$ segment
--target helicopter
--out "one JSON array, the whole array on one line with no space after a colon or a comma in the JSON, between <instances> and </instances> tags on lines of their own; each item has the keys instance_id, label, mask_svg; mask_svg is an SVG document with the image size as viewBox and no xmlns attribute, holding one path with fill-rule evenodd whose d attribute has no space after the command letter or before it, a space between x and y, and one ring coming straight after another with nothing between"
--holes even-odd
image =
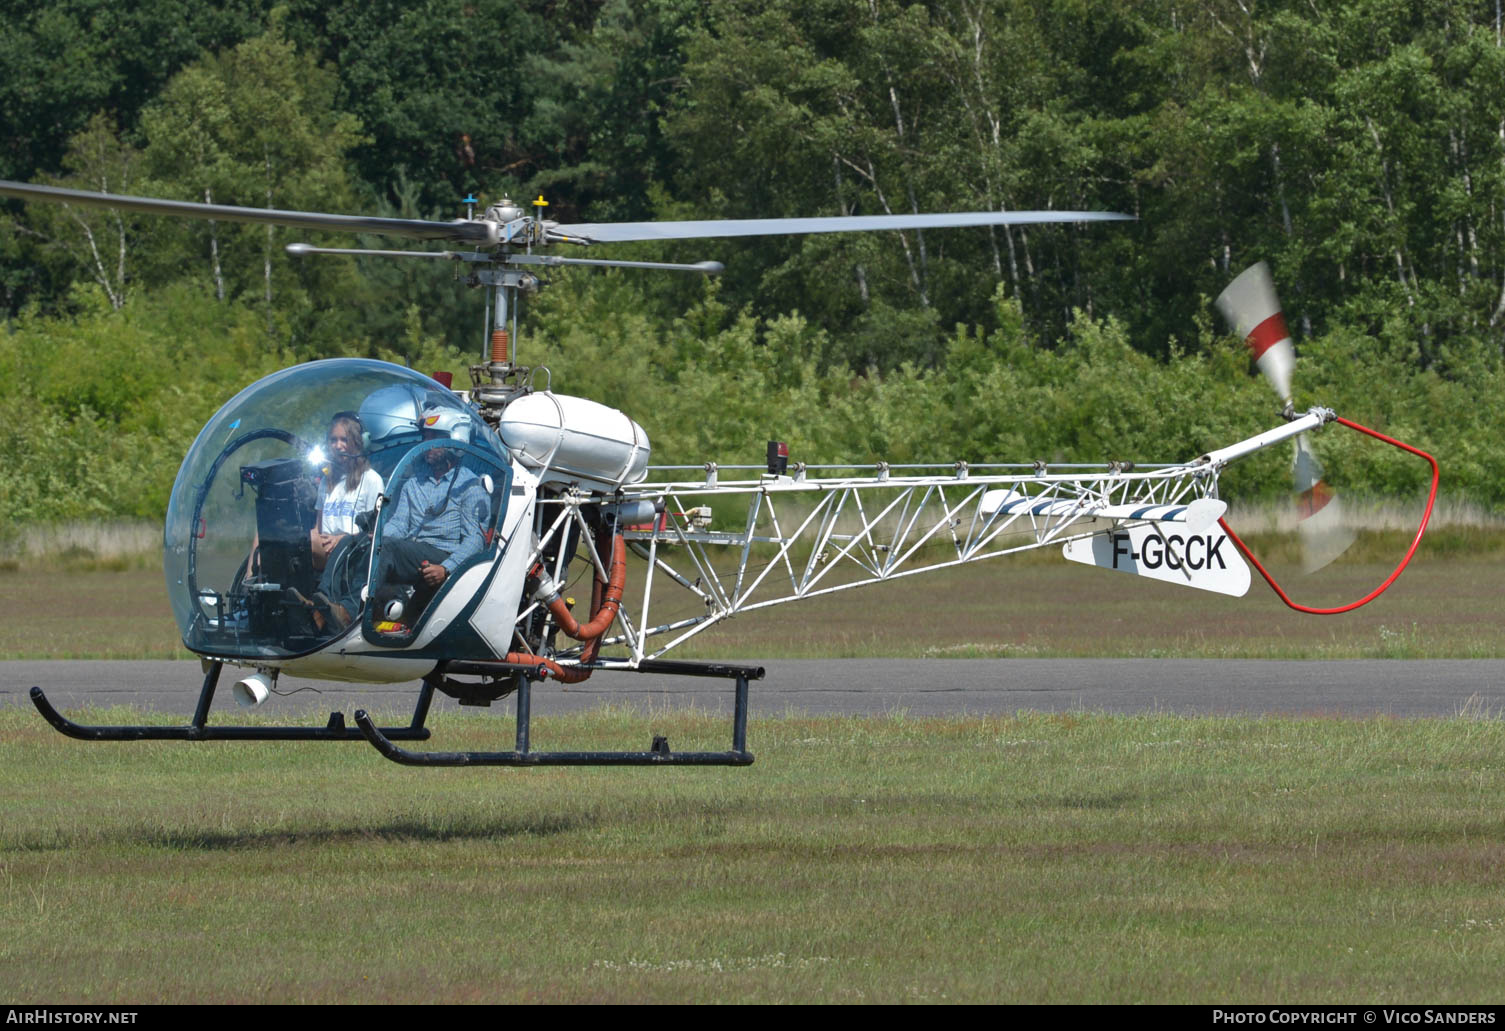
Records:
<instances>
[{"instance_id":1,"label":"helicopter","mask_svg":"<svg viewBox=\"0 0 1505 1031\"><path fill-rule=\"evenodd\" d=\"M539 290L543 270L565 266L658 269L714 276L722 265L565 257L548 251L558 245L1022 224L1122 222L1131 216L1099 211L1023 211L702 221L559 224L506 198L449 222L245 208L0 181L0 196L164 215L393 236L460 247L436 252L287 245L290 255L384 256L455 262L486 298L486 344L467 387L378 360L329 358L284 369L243 388L206 423L186 454L169 497L163 539L165 583L184 646L201 657L205 678L187 726L85 726L66 718L33 686L32 703L59 732L83 740L367 740L387 758L410 766L750 765L746 736L749 683L765 676L763 667L664 658L724 620L766 608L1054 545L1068 561L1231 596L1246 594L1255 568L1289 606L1320 615L1352 610L1385 592L1414 556L1435 502L1439 466L1429 454L1316 406L1299 414L1291 403L1294 350L1267 267L1258 264L1237 278L1216 302L1283 403L1281 425L1177 463L814 466L792 461L785 443L769 441L764 466L650 466L650 435L630 415L586 398L555 392L546 367L522 365L515 350L519 296ZM1231 463L1271 448L1291 446L1302 538L1321 565L1346 547L1337 501L1307 440L1328 424L1360 432L1431 463L1431 491L1410 549L1382 585L1353 604L1323 610L1295 604L1228 524L1218 478ZM733 683L732 743L728 751L677 752L658 736L647 751L545 752L530 747L532 687L544 680L573 684L601 672L717 677ZM243 670L231 693L246 708L275 695L277 676L421 685L409 723L383 728L359 710L353 728L335 711L324 726L211 725L209 715L224 666ZM492 752L413 751L398 743L430 739L426 721L435 692L475 707L516 696L516 747ZM337 495L348 519L336 542L323 521ZM570 587L588 582L592 600L579 618ZM629 556L642 582L629 585Z\"/></svg>"}]
</instances>

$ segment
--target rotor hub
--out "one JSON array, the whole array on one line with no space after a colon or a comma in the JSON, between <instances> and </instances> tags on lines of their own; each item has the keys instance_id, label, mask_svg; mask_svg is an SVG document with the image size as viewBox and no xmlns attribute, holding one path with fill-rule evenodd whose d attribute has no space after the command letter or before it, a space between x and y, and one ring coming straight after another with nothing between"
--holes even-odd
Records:
<instances>
[{"instance_id":1,"label":"rotor hub","mask_svg":"<svg viewBox=\"0 0 1505 1031\"><path fill-rule=\"evenodd\" d=\"M486 209L485 220L505 223L511 222L524 216L525 212L522 208L509 198L504 196L501 200Z\"/></svg>"}]
</instances>

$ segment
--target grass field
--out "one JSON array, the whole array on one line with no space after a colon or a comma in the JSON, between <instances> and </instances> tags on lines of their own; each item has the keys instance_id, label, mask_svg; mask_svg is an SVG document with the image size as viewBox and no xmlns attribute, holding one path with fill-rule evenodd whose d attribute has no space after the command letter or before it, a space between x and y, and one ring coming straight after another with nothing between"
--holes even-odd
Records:
<instances>
[{"instance_id":1,"label":"grass field","mask_svg":"<svg viewBox=\"0 0 1505 1031\"><path fill-rule=\"evenodd\" d=\"M1442 720L1224 719L1075 715L950 719L800 717L753 721L757 764L744 770L414 770L385 763L366 745L85 744L62 739L29 712L0 710L4 820L0 830L0 998L29 1001L130 1002L1371 1002L1500 1002L1505 961L1505 724L1483 712ZM642 716L607 711L550 720L544 747L610 747L640 736ZM434 721L445 747L484 748L509 740L507 726L455 716ZM681 747L720 747L724 721L681 712L653 719Z\"/></svg>"},{"instance_id":2,"label":"grass field","mask_svg":"<svg viewBox=\"0 0 1505 1031\"><path fill-rule=\"evenodd\" d=\"M1441 720L1227 719L1078 714L946 719L785 717L752 721L748 737L759 761L749 769L412 770L384 762L366 744L86 744L61 738L26 708L0 713L0 998L92 1002L1500 1002L1505 945L1505 722L1484 711ZM698 640L690 657L798 656L1501 657L1505 534L1462 528L1429 535L1422 555L1391 592L1357 614L1322 619L1293 614L1257 581L1246 599L1228 599L1068 565L1052 554L1002 560L739 618ZM182 653L154 563L77 554L0 564L0 657L166 657ZM624 748L643 741L643 715L601 709L535 725L536 749ZM1394 540L1377 534L1334 570L1322 590L1353 598L1390 572ZM438 714L430 722L445 750L510 747L511 721ZM725 748L725 720L679 711L650 719L682 751ZM93 711L86 722L174 721L182 718Z\"/></svg>"}]
</instances>

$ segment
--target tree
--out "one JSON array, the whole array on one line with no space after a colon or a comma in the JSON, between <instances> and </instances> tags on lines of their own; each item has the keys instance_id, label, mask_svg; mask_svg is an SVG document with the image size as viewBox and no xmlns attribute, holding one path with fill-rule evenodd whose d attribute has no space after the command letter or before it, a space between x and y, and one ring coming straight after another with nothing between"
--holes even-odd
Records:
<instances>
[{"instance_id":1,"label":"tree","mask_svg":"<svg viewBox=\"0 0 1505 1031\"><path fill-rule=\"evenodd\" d=\"M38 243L41 254L61 279L68 279L79 269L101 288L113 308L120 309L125 303L143 219L124 212L67 205L38 204L31 207L24 218L5 219L17 234ZM102 112L91 119L85 129L72 137L63 160L65 176L46 180L53 185L101 192L128 193L138 188L141 178L139 152L121 141L115 124Z\"/></svg>"},{"instance_id":2,"label":"tree","mask_svg":"<svg viewBox=\"0 0 1505 1031\"><path fill-rule=\"evenodd\" d=\"M716 214L736 217L996 209L1105 207L1104 162L1087 127L1084 92L1062 48L1092 49L1106 34L1075 35L1027 1L984 5L962 0L905 5L880 0L758 3L729 0L718 6L689 45L685 94L668 124L681 153L679 190ZM888 369L906 360L933 363L944 328L960 321L988 321L995 283L1007 280L1047 339L1064 326L1072 308L1094 304L1095 266L1078 241L1097 243L1104 230L1044 225L1029 231L947 231L775 240L757 244L754 268L767 269L759 289L738 294L764 310L798 310L844 339L850 362ZM1110 5L1100 5L1107 25L1117 25Z\"/></svg>"},{"instance_id":3,"label":"tree","mask_svg":"<svg viewBox=\"0 0 1505 1031\"><path fill-rule=\"evenodd\" d=\"M703 5L689 0L605 0L594 17L566 34L552 52L532 56L528 71L538 76L538 94L527 122L540 141L552 140L553 161L531 167L528 192L545 191L561 198L592 221L641 220L653 217L653 191L671 179L675 154L663 130L663 117L670 111L682 86L685 45L702 16Z\"/></svg>"},{"instance_id":4,"label":"tree","mask_svg":"<svg viewBox=\"0 0 1505 1031\"><path fill-rule=\"evenodd\" d=\"M197 63L175 77L143 119L147 160L164 188L185 199L271 208L339 211L353 203L343 158L362 139L356 118L334 108L336 77L294 47L275 24L272 30L225 53ZM217 297L257 290L270 320L277 281L289 287L309 285L275 250L280 231L270 226L224 226L211 222L188 229L189 237L204 242L203 254Z\"/></svg>"},{"instance_id":5,"label":"tree","mask_svg":"<svg viewBox=\"0 0 1505 1031\"><path fill-rule=\"evenodd\" d=\"M351 155L362 178L379 190L388 191L400 174L418 187L418 207L462 213L460 199L472 192L494 199L503 189L514 189L555 158L558 142L538 127L532 116L542 80L532 69L537 55L551 53L560 35L581 18L574 10L516 0L435 0L421 5L391 0L291 0L287 32L308 50L338 69L338 104L356 116L370 134ZM462 137L468 136L473 158L463 157Z\"/></svg>"},{"instance_id":6,"label":"tree","mask_svg":"<svg viewBox=\"0 0 1505 1031\"><path fill-rule=\"evenodd\" d=\"M268 4L265 0L230 0L207 5L190 0L150 0L126 4L109 0L0 0L0 112L0 178L28 180L59 169L69 140L99 111L108 114L128 140L134 136L139 111L175 72L207 53L259 32Z\"/></svg>"}]
</instances>

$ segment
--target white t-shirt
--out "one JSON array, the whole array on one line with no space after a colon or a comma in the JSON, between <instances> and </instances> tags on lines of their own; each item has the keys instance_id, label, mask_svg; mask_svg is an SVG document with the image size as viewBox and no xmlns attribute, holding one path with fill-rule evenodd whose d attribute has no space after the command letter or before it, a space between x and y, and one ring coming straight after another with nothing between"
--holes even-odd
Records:
<instances>
[{"instance_id":1,"label":"white t-shirt","mask_svg":"<svg viewBox=\"0 0 1505 1031\"><path fill-rule=\"evenodd\" d=\"M367 467L355 488L348 488L346 479L342 477L331 487L327 486L320 500L321 524L322 533L334 535L355 533L357 529L355 522L356 515L375 509L378 496L383 488L383 480L375 470Z\"/></svg>"}]
</instances>

